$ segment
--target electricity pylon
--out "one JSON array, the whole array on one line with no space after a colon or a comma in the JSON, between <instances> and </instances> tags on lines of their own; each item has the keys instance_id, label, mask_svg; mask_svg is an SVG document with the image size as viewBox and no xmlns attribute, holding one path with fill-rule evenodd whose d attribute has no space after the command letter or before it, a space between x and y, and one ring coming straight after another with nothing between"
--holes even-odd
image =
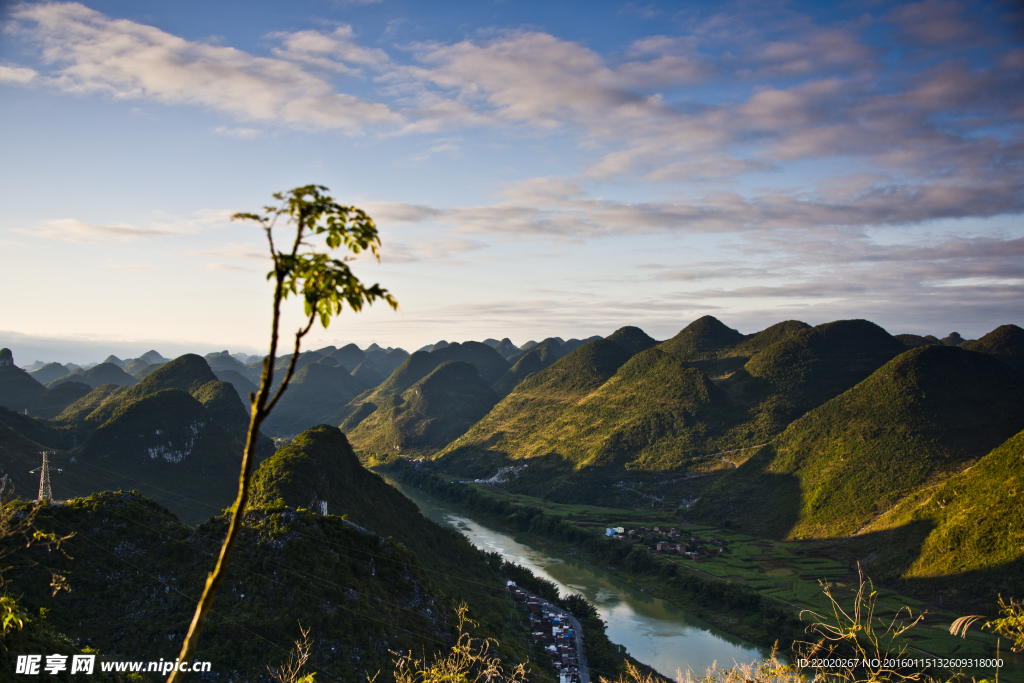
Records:
<instances>
[{"instance_id":1,"label":"electricity pylon","mask_svg":"<svg viewBox=\"0 0 1024 683\"><path fill-rule=\"evenodd\" d=\"M50 468L48 461L48 456L50 452L44 450L41 454L43 458L42 466L29 472L32 473L41 472L38 500L52 500L52 495L50 483L49 473L51 469L62 472L61 468Z\"/></svg>"}]
</instances>

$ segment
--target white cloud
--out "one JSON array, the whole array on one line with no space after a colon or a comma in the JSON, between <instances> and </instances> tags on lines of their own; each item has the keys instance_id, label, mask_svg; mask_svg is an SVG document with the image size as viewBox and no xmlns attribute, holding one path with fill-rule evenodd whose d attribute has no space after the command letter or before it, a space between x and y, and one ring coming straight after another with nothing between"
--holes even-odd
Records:
<instances>
[{"instance_id":1,"label":"white cloud","mask_svg":"<svg viewBox=\"0 0 1024 683\"><path fill-rule=\"evenodd\" d=\"M282 39L285 48L274 48L272 53L281 58L298 61L344 73L359 73L359 67L381 68L389 62L388 54L382 50L361 47L356 43L353 28L348 25L341 25L330 33L309 30L287 33L275 33L270 36Z\"/></svg>"},{"instance_id":2,"label":"white cloud","mask_svg":"<svg viewBox=\"0 0 1024 683\"><path fill-rule=\"evenodd\" d=\"M199 250L189 250L188 253L195 255L212 256L220 259L243 260L256 260L266 262L270 262L269 247L255 243L241 242L232 242L230 243L223 243L211 248Z\"/></svg>"},{"instance_id":3,"label":"white cloud","mask_svg":"<svg viewBox=\"0 0 1024 683\"><path fill-rule=\"evenodd\" d=\"M112 19L78 3L19 4L11 13L21 30L42 44L44 61L55 68L46 81L69 92L99 92L126 99L148 98L170 104L202 105L246 120L362 133L367 127L400 125L402 118L384 105L335 91L330 83L305 71L302 67L288 60L257 57L237 49L193 42L136 22Z\"/></svg>"},{"instance_id":4,"label":"white cloud","mask_svg":"<svg viewBox=\"0 0 1024 683\"><path fill-rule=\"evenodd\" d=\"M36 230L18 230L18 232L48 239L56 239L65 241L94 243L107 242L125 242L143 239L151 239L169 237L179 233L174 231L150 228L140 228L128 225L103 225L88 223L74 219L56 219L42 221Z\"/></svg>"},{"instance_id":5,"label":"white cloud","mask_svg":"<svg viewBox=\"0 0 1024 683\"><path fill-rule=\"evenodd\" d=\"M203 265L208 270L227 272L236 272L251 273L260 272L256 269L222 262L210 262Z\"/></svg>"},{"instance_id":6,"label":"white cloud","mask_svg":"<svg viewBox=\"0 0 1024 683\"><path fill-rule=\"evenodd\" d=\"M263 130L241 127L229 127L221 126L214 129L215 134L230 137L236 137L244 139L254 139L259 137L263 134Z\"/></svg>"},{"instance_id":7,"label":"white cloud","mask_svg":"<svg viewBox=\"0 0 1024 683\"><path fill-rule=\"evenodd\" d=\"M23 84L31 83L39 73L30 68L6 66L7 65L0 65L0 83Z\"/></svg>"}]
</instances>

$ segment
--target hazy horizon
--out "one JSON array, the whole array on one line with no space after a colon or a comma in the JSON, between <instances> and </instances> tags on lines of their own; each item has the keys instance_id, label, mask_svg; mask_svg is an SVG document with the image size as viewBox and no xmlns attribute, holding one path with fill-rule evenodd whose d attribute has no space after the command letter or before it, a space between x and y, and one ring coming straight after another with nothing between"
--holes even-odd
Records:
<instances>
[{"instance_id":1,"label":"hazy horizon","mask_svg":"<svg viewBox=\"0 0 1024 683\"><path fill-rule=\"evenodd\" d=\"M16 366L25 367L37 361L83 364L100 362L111 354L121 359L136 358L153 349L168 359L187 353L206 354L225 351L264 356L268 350L250 346L217 345L205 342L194 343L164 340L105 340L85 337L45 338L0 331L0 348L11 348ZM519 348L528 341L539 342L548 337L559 337L565 340L573 338L584 339L595 335L606 337L614 330L577 334L547 334L539 336L515 338L509 335L492 335L462 338L454 334L413 344L397 344L384 339L358 340L337 339L325 341L316 339L302 344L301 351L311 351L330 346L340 347L353 342L363 350L374 343L383 348L401 348L410 353L428 345L443 341L449 342L482 341L489 338L500 340L507 337ZM911 332L886 328L893 335L906 333L926 335L930 334L942 338L956 331L965 339L979 339L994 328L975 333L963 331L972 328ZM670 334L651 334L651 330L640 328L658 341L666 341L684 328L685 324ZM763 327L749 329L732 325L726 320L721 320L725 324L745 334L760 331ZM291 344L279 349L279 355L290 353Z\"/></svg>"}]
</instances>

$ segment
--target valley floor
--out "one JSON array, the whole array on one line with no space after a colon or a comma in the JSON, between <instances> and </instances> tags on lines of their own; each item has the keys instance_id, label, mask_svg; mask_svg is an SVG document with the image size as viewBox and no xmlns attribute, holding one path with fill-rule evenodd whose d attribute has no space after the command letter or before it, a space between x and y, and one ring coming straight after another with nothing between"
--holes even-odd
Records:
<instances>
[{"instance_id":1,"label":"valley floor","mask_svg":"<svg viewBox=\"0 0 1024 683\"><path fill-rule=\"evenodd\" d=\"M631 510L558 503L509 492L500 487L486 484L448 484L455 478L441 474L433 481L466 490L444 498L449 502L478 498L505 503L513 509L533 509L558 526L552 532L522 531L500 515L482 513L480 504L465 505L467 512L480 516L531 543L573 556L615 574L640 590L695 614L724 631L753 642L771 646L770 638L766 641L762 616L748 609L708 604L681 591L675 578L666 580L664 566L709 583L725 584L760 595L808 624L812 619L809 613L828 614L832 607L822 589L825 584L840 603L851 603L858 587L857 558L841 541L780 541L760 539L718 527L688 523L671 511ZM885 587L876 588L877 617L884 619L904 618L908 607L916 615L924 610L926 617L910 634L908 656L974 658L995 656L999 644L993 635L972 628L965 639L951 636L948 627L962 614L930 604ZM675 527L681 536L722 540L723 553L695 561L678 554L647 552L648 543L605 537L606 528ZM628 562L609 562L609 553L600 544L630 544L649 553L651 564L639 567ZM1024 680L1024 656L1014 655L1004 646L999 651L1006 665L999 677L1006 681ZM569 540L566 526L587 534L587 541ZM988 677L993 671L964 670L968 676ZM870 578L871 564L866 561L863 572ZM419 478L432 476L413 471L412 476Z\"/></svg>"}]
</instances>

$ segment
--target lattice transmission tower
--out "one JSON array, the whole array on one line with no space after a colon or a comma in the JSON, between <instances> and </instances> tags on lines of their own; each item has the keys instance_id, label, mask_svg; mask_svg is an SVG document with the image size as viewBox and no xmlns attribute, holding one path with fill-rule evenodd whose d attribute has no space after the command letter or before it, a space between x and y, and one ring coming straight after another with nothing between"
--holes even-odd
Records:
<instances>
[{"instance_id":1,"label":"lattice transmission tower","mask_svg":"<svg viewBox=\"0 0 1024 683\"><path fill-rule=\"evenodd\" d=\"M48 456L52 453L44 450L41 454L43 459L42 466L31 471L30 474L40 472L40 485L38 499L39 501L52 499L52 495L50 483L49 473L52 469L58 472L62 472L61 468L53 468L49 467Z\"/></svg>"}]
</instances>

